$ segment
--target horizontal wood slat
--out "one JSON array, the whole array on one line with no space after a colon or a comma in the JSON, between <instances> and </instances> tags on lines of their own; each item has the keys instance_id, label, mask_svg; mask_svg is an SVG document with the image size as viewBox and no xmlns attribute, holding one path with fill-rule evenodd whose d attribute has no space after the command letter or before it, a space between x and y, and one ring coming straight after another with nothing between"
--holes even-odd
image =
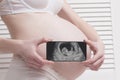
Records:
<instances>
[{"instance_id":1,"label":"horizontal wood slat","mask_svg":"<svg viewBox=\"0 0 120 80\"><path fill-rule=\"evenodd\" d=\"M114 57L113 44L112 27L111 13L111 9L109 0L87 0L83 1L79 0L69 0L69 3L71 6L80 17L82 18L92 26L94 27L103 41L105 45L105 59L104 63L101 67L101 69L113 69L115 68L114 61ZM10 60L11 62L12 54L0 54L0 69L7 69L9 66ZM2 21L0 19L0 37L9 38L10 38L9 32L8 31L6 27Z\"/></svg>"}]
</instances>

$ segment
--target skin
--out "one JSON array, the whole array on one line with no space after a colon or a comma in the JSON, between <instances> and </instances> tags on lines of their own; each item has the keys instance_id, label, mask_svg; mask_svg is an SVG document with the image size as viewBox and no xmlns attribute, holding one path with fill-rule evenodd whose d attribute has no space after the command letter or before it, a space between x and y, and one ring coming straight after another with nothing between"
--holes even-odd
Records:
<instances>
[{"instance_id":1,"label":"skin","mask_svg":"<svg viewBox=\"0 0 120 80\"><path fill-rule=\"evenodd\" d=\"M98 70L99 68L102 64L104 60L104 47L103 43L99 37L97 33L93 27L92 27L79 17L72 9L68 3L64 0L64 4L62 9L61 10L57 15L58 16L52 15L51 15L48 13L24 13L12 15L9 15L1 16L2 20L4 21L7 26L12 38L13 39L8 39L0 38L0 52L13 52L14 56L20 56L25 62L28 67L31 67L35 69L39 69L41 67L45 65L49 65L60 74L65 77L69 80L73 80L83 73L85 71L86 67L88 67L92 70ZM87 60L81 63L77 62L70 62L72 63L66 62L52 62L45 59L46 57L46 42L49 41L83 41L84 39L89 46L87 52ZM89 48L94 52L94 55L91 59L90 56L90 52Z\"/></svg>"},{"instance_id":2,"label":"skin","mask_svg":"<svg viewBox=\"0 0 120 80\"><path fill-rule=\"evenodd\" d=\"M59 13L58 15L63 18L67 20L73 24L83 32L87 38L86 40L85 38L85 41L89 46L91 50L92 50L94 54L93 58L91 58L87 60L84 62L82 63L91 69L97 71L102 64L104 60L104 44L93 27L86 22L82 19L79 17L80 16L76 14L67 2L67 0L64 0L65 3L63 8Z\"/></svg>"}]
</instances>

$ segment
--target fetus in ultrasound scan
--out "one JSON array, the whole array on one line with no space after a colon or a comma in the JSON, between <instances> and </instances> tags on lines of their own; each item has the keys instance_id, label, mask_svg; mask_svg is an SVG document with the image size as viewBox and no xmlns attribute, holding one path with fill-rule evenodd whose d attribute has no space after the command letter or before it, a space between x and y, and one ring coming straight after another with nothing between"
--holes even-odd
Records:
<instances>
[{"instance_id":1,"label":"fetus in ultrasound scan","mask_svg":"<svg viewBox=\"0 0 120 80\"><path fill-rule=\"evenodd\" d=\"M47 46L48 49L47 52L51 52L52 53L47 53L47 59L55 61L80 61L80 62L85 60L86 58L86 54L85 56L86 52L86 44L82 44L85 42L51 42L53 43L48 45L52 45L48 48ZM52 51L49 51L50 50Z\"/></svg>"}]
</instances>

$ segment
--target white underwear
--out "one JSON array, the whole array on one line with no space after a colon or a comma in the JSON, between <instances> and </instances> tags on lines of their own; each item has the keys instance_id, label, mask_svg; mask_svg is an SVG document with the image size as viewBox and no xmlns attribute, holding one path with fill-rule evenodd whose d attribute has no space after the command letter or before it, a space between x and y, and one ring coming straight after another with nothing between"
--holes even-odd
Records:
<instances>
[{"instance_id":1,"label":"white underwear","mask_svg":"<svg viewBox=\"0 0 120 80\"><path fill-rule=\"evenodd\" d=\"M62 9L64 2L63 0L1 0L3 1L0 0L0 16L3 15L14 14L21 13L36 12L47 12L51 14L55 14L55 15Z\"/></svg>"},{"instance_id":2,"label":"white underwear","mask_svg":"<svg viewBox=\"0 0 120 80\"><path fill-rule=\"evenodd\" d=\"M6 76L4 80L67 80L65 79L59 74L54 70L48 66L45 66L40 69L41 70L37 70L27 67L25 63L25 62L18 57L13 57L12 61Z\"/></svg>"}]
</instances>

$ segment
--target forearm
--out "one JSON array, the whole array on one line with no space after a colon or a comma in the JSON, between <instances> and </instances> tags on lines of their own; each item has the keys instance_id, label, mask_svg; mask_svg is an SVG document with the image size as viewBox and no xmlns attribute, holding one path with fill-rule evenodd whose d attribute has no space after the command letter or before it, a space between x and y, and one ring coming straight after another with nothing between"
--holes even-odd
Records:
<instances>
[{"instance_id":1,"label":"forearm","mask_svg":"<svg viewBox=\"0 0 120 80\"><path fill-rule=\"evenodd\" d=\"M18 40L10 39L0 38L0 53L13 53L15 52L19 49L21 42L22 41Z\"/></svg>"},{"instance_id":2,"label":"forearm","mask_svg":"<svg viewBox=\"0 0 120 80\"><path fill-rule=\"evenodd\" d=\"M101 40L98 34L94 28L86 22L79 17L77 18L75 18L77 19L72 22L75 26L76 24L76 28L77 27L85 34L87 38L93 41L96 41Z\"/></svg>"},{"instance_id":3,"label":"forearm","mask_svg":"<svg viewBox=\"0 0 120 80\"><path fill-rule=\"evenodd\" d=\"M100 38L97 33L95 29L90 25L78 16L74 17L76 16L71 16L67 15L63 16L65 15L61 15L59 16L65 19L73 24L82 31L89 40L96 41L100 40Z\"/></svg>"},{"instance_id":4,"label":"forearm","mask_svg":"<svg viewBox=\"0 0 120 80\"><path fill-rule=\"evenodd\" d=\"M65 1L65 3L62 10L58 13L59 16L67 20L73 24L77 27L85 34L87 38L93 41L95 41L100 40L100 39L95 29L88 24L88 23L81 19L79 15L77 15L77 14L70 6L67 2L66 0Z\"/></svg>"}]
</instances>

